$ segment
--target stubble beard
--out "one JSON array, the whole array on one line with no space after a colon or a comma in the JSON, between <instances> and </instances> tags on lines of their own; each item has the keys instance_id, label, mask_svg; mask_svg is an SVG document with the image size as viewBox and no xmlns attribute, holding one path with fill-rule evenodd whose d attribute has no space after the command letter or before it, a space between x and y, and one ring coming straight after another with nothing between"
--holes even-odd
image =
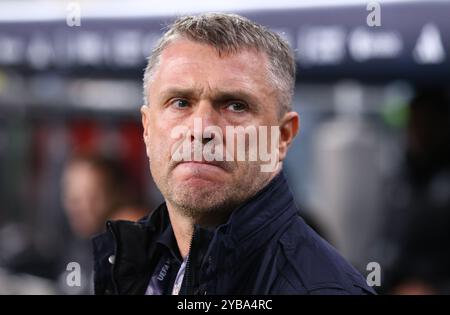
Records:
<instances>
[{"instance_id":1,"label":"stubble beard","mask_svg":"<svg viewBox=\"0 0 450 315\"><path fill-rule=\"evenodd\" d=\"M155 172L152 172L156 184L166 201L172 205L180 214L191 219L195 222L209 222L220 217L227 217L237 208L257 193L268 182L269 174L260 172L260 164L253 162L242 162L247 164L239 166L244 167L246 171L241 174L233 174L231 181L225 184L213 183L203 185L201 189L188 185L190 184L176 182L172 175L173 169L169 169L165 174L160 174L161 169L155 165Z\"/></svg>"}]
</instances>

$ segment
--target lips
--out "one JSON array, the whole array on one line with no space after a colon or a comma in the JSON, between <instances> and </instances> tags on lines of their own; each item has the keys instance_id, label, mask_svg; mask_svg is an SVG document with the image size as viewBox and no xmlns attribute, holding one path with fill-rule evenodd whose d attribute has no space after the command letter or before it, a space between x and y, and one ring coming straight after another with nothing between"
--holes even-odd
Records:
<instances>
[{"instance_id":1,"label":"lips","mask_svg":"<svg viewBox=\"0 0 450 315\"><path fill-rule=\"evenodd\" d=\"M205 166L216 167L221 169L225 171L227 170L223 162L217 161L209 161L203 160L205 161L183 161L177 164L177 166L181 164L189 164L201 166Z\"/></svg>"}]
</instances>

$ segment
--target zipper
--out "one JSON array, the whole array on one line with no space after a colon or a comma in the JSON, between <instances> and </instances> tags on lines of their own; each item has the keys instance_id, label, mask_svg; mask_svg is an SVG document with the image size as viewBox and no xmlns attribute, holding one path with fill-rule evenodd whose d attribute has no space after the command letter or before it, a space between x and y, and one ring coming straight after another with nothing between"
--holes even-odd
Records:
<instances>
[{"instance_id":1,"label":"zipper","mask_svg":"<svg viewBox=\"0 0 450 315\"><path fill-rule=\"evenodd\" d=\"M201 295L206 295L206 290L201 288L202 286L200 282L201 278L199 272L203 268L204 262L207 254L208 256L208 262L211 263L211 257L207 250L210 245L211 240L209 237L210 235L198 225L194 225L193 233L189 247L188 256L186 263L186 266L183 284L182 287L182 294L188 295L192 295L196 294ZM198 288L194 287L199 284Z\"/></svg>"},{"instance_id":2,"label":"zipper","mask_svg":"<svg viewBox=\"0 0 450 315\"><path fill-rule=\"evenodd\" d=\"M186 264L185 277L186 282L185 289L185 291L184 289L186 295L193 295L193 285L194 287L193 280L193 275L191 269L191 264L192 256L193 256L191 252L192 250L192 246L195 240L197 233L197 229L195 225L194 224L194 229L190 244L189 246L188 257Z\"/></svg>"},{"instance_id":3,"label":"zipper","mask_svg":"<svg viewBox=\"0 0 450 315\"><path fill-rule=\"evenodd\" d=\"M186 262L186 270L185 275L186 279L185 294L188 295L194 295L195 275L195 270L196 266L192 267L192 260L195 260L197 255L196 251L197 241L199 230L199 229L196 224L195 226L194 224L194 230L192 234L191 242L189 246L188 258Z\"/></svg>"}]
</instances>

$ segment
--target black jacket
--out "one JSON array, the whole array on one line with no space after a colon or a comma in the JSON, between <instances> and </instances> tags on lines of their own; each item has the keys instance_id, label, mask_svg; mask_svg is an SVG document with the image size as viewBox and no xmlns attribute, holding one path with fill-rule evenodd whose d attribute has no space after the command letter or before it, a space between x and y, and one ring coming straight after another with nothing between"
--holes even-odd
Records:
<instances>
[{"instance_id":1,"label":"black jacket","mask_svg":"<svg viewBox=\"0 0 450 315\"><path fill-rule=\"evenodd\" d=\"M375 292L366 284L365 279L349 264L324 240L309 227L299 215L289 188L282 172L265 187L259 193L233 212L227 223L222 225L211 231L195 226L187 267L180 294L370 294ZM161 253L155 243L170 222L165 204L163 204L149 216L136 223L124 221L112 221L107 223L108 231L94 238L95 276L95 294L144 294L153 271Z\"/></svg>"}]
</instances>

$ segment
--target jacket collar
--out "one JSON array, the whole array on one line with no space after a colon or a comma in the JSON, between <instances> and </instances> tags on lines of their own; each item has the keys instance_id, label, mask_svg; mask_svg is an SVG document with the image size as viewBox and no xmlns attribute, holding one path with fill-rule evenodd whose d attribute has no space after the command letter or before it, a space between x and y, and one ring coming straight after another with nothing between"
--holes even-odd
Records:
<instances>
[{"instance_id":1,"label":"jacket collar","mask_svg":"<svg viewBox=\"0 0 450 315\"><path fill-rule=\"evenodd\" d=\"M224 236L230 239L234 245L241 244L254 237L257 233L259 239L262 241L271 236L267 231L277 231L287 218L291 217L295 214L291 206L294 202L292 194L282 171L254 196L234 211L225 225L219 228L224 230Z\"/></svg>"}]
</instances>

